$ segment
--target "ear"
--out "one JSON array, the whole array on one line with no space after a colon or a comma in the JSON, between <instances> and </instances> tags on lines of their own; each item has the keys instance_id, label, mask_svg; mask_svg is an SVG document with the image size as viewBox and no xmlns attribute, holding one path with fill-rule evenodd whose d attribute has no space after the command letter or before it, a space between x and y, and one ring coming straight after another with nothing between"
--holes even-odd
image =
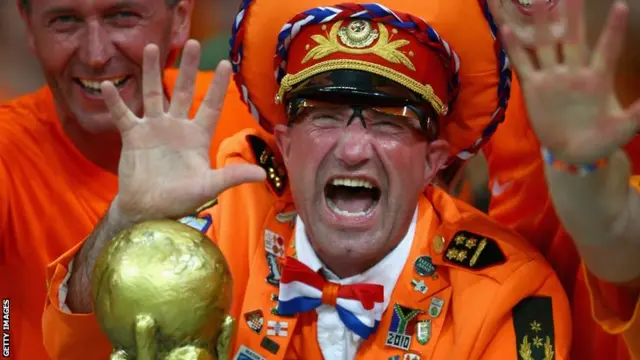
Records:
<instances>
[{"instance_id":1,"label":"ear","mask_svg":"<svg viewBox=\"0 0 640 360\"><path fill-rule=\"evenodd\" d=\"M274 132L275 138L279 151L283 158L285 165L288 163L288 159L290 155L291 143L291 128L287 126L282 124L275 125Z\"/></svg>"},{"instance_id":2,"label":"ear","mask_svg":"<svg viewBox=\"0 0 640 360\"><path fill-rule=\"evenodd\" d=\"M182 0L171 10L173 11L172 32L172 49L182 49L190 36L191 26L191 21L194 3L193 0Z\"/></svg>"},{"instance_id":3,"label":"ear","mask_svg":"<svg viewBox=\"0 0 640 360\"><path fill-rule=\"evenodd\" d=\"M36 51L35 41L33 33L32 26L30 19L29 12L22 6L18 5L19 9L20 16L25 24L26 35L28 44L28 48L31 54L35 56L37 52Z\"/></svg>"},{"instance_id":4,"label":"ear","mask_svg":"<svg viewBox=\"0 0 640 360\"><path fill-rule=\"evenodd\" d=\"M427 164L425 168L424 179L426 184L431 183L444 164L445 164L449 156L450 145L447 141L443 140L436 140L429 144L427 159L426 158Z\"/></svg>"}]
</instances>

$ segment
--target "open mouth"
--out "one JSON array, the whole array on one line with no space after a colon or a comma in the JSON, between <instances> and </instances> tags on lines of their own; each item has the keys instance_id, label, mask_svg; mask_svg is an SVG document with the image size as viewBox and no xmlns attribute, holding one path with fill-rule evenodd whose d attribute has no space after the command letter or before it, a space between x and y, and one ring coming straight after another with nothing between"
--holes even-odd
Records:
<instances>
[{"instance_id":1,"label":"open mouth","mask_svg":"<svg viewBox=\"0 0 640 360\"><path fill-rule=\"evenodd\" d=\"M532 6L536 1L545 1L549 9L553 8L558 2L557 0L511 0L516 6L520 11L527 15L530 15L533 9Z\"/></svg>"},{"instance_id":2,"label":"open mouth","mask_svg":"<svg viewBox=\"0 0 640 360\"><path fill-rule=\"evenodd\" d=\"M103 81L111 81L115 85L118 90L124 87L127 82L132 76L123 76L120 77L102 80L99 81L79 78L74 78L74 81L84 90L91 94L100 95L101 91L100 86Z\"/></svg>"},{"instance_id":3,"label":"open mouth","mask_svg":"<svg viewBox=\"0 0 640 360\"><path fill-rule=\"evenodd\" d=\"M372 213L379 201L381 196L381 190L374 182L361 178L335 178L326 183L324 191L328 206L331 211L339 215L349 217L361 217L366 216Z\"/></svg>"}]
</instances>

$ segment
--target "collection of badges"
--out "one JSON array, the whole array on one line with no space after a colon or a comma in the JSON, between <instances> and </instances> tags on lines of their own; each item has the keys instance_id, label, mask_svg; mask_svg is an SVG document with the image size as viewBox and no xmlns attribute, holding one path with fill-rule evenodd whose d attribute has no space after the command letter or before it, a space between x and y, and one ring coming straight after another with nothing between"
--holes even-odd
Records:
<instances>
[{"instance_id":1,"label":"collection of badges","mask_svg":"<svg viewBox=\"0 0 640 360\"><path fill-rule=\"evenodd\" d=\"M421 345L426 345L430 341L432 334L432 324L433 320L441 315L444 304L444 300L437 297L432 297L427 313L419 309L412 309L396 303L393 307L393 312L390 325L385 342L386 346L392 347L409 352L402 355L402 360L420 360L421 356L410 351L413 338ZM431 257L426 254L417 258L414 263L414 271L417 278L411 279L411 286L417 293L426 294L430 290L426 280L429 278L437 280L436 268L432 261ZM389 360L400 360L401 356L397 355L389 358ZM426 316L430 317L427 319L419 319Z\"/></svg>"},{"instance_id":2,"label":"collection of badges","mask_svg":"<svg viewBox=\"0 0 640 360\"><path fill-rule=\"evenodd\" d=\"M269 337L287 337L289 334L289 324L287 321L265 320L265 316L263 311L259 309L244 314L245 321L249 329L260 335L266 323L266 328L265 335L261 341L260 346L275 355L279 351L280 345ZM277 288L280 284L282 267L286 251L284 238L278 234L269 230L265 230L264 234L265 254L269 272L264 281ZM235 357L239 359L265 359L244 345ZM279 315L277 311L277 304L278 296L272 293L270 300L275 303L270 312L273 315Z\"/></svg>"},{"instance_id":3,"label":"collection of badges","mask_svg":"<svg viewBox=\"0 0 640 360\"><path fill-rule=\"evenodd\" d=\"M399 355L388 358L395 360L420 360L421 356L410 350L413 338L421 345L425 345L430 341L432 334L432 320L440 316L444 305L444 300L437 297L432 297L428 310L413 309L394 303L392 317L384 345L406 351L404 355ZM266 322L266 332L260 346L274 354L278 352L280 345L268 337L287 337L289 333L289 325L287 321L266 320L262 310L254 310L243 315L248 327L257 334L261 334ZM265 230L264 237L266 259L269 272L265 280L270 285L278 287L280 282L282 266L286 251L286 245L283 237L269 230ZM416 292L425 294L429 291L428 279L437 280L436 268L429 255L418 256L414 263L414 272L416 276L411 281L411 285ZM259 359L263 357L243 346L235 358L242 359ZM276 304L271 310L271 315L277 315L277 295L273 294L271 298ZM430 319L419 319L421 315Z\"/></svg>"}]
</instances>

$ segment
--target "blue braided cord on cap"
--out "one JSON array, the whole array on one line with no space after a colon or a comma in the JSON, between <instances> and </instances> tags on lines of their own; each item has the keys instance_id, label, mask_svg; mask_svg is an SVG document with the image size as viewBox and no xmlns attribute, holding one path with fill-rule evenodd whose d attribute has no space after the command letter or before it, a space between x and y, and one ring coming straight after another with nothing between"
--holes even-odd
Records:
<instances>
[{"instance_id":1,"label":"blue braided cord on cap","mask_svg":"<svg viewBox=\"0 0 640 360\"><path fill-rule=\"evenodd\" d=\"M482 133L482 137L475 142L472 146L462 151L457 155L460 159L465 160L471 157L487 142L497 129L499 124L504 121L508 104L510 98L512 81L512 72L511 65L499 35L499 30L490 11L487 0L479 0L479 4L488 23L493 37L495 41L494 47L496 51L497 61L499 76L499 83L497 91L498 99L498 107L494 112L490 122Z\"/></svg>"}]
</instances>

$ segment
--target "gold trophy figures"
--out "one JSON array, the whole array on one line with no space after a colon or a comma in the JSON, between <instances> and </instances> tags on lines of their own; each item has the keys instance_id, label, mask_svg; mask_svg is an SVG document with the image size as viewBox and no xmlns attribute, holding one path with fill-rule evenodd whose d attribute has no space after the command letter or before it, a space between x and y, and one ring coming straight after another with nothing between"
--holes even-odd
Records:
<instances>
[{"instance_id":1,"label":"gold trophy figures","mask_svg":"<svg viewBox=\"0 0 640 360\"><path fill-rule=\"evenodd\" d=\"M232 337L234 322L228 315L232 297L232 279L227 262L217 246L207 237L197 230L176 221L163 220L145 222L134 226L118 234L102 252L93 271L93 295L96 315L103 330L113 345L112 360L149 360L162 359L166 360L225 359L228 355L228 348Z\"/></svg>"}]
</instances>

